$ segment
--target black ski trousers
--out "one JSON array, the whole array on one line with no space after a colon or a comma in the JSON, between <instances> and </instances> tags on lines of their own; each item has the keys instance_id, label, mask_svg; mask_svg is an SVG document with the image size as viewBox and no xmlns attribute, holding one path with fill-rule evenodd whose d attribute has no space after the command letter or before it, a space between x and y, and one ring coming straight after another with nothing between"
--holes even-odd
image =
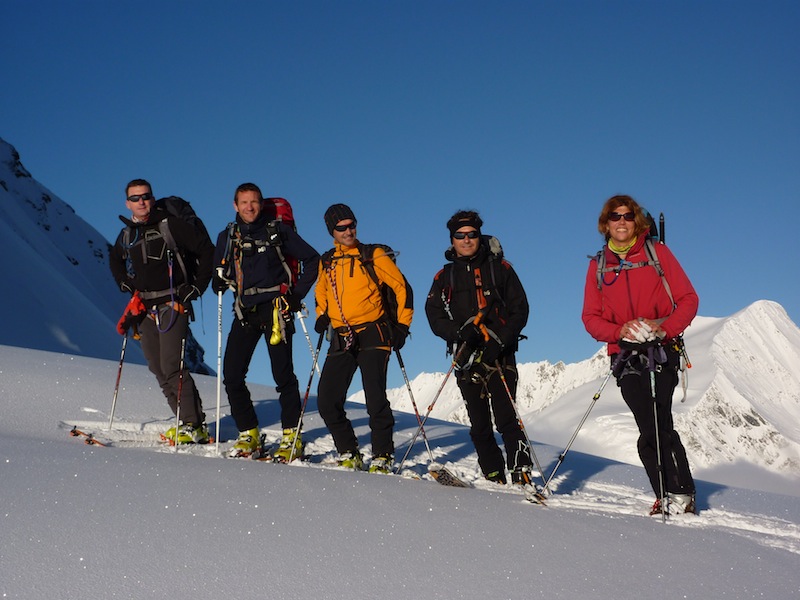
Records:
<instances>
[{"instance_id":1,"label":"black ski trousers","mask_svg":"<svg viewBox=\"0 0 800 600\"><path fill-rule=\"evenodd\" d=\"M525 436L518 422L513 402L506 390L498 370L478 364L467 372L458 374L457 383L465 402L471 425L470 435L476 450L479 466L485 476L496 471L505 473L504 458L494 434L492 422L492 413L497 432L501 435L506 453L508 471L513 471L515 467L532 465L530 450ZM515 398L518 378L514 356L506 358L503 372L511 395Z\"/></svg>"},{"instance_id":2,"label":"black ski trousers","mask_svg":"<svg viewBox=\"0 0 800 600\"><path fill-rule=\"evenodd\" d=\"M257 326L243 324L239 319L235 319L228 335L223 363L223 381L230 405L232 416L240 432L258 428L259 424L250 393L246 383L246 377L255 349L262 338L266 339L273 377L275 382L281 408L281 422L283 430L296 427L300 418L301 404L298 381L294 373L292 347L293 336L287 331L286 340L276 345L269 345L270 328L266 331Z\"/></svg>"},{"instance_id":3,"label":"black ski trousers","mask_svg":"<svg viewBox=\"0 0 800 600\"><path fill-rule=\"evenodd\" d=\"M628 362L629 368L625 369L618 381L623 398L633 414L640 433L638 441L638 452L654 492L657 498L661 496L659 480L655 414L657 413L658 433L665 478L665 493L691 494L696 492L685 450L678 433L674 428L672 412L672 399L674 390L677 385L680 356L671 349L666 349L667 363L656 365L655 380L655 411L650 379L650 371L643 356L639 364L632 364L640 358L635 355ZM613 364L616 354L610 358Z\"/></svg>"},{"instance_id":4,"label":"black ski trousers","mask_svg":"<svg viewBox=\"0 0 800 600\"><path fill-rule=\"evenodd\" d=\"M351 422L347 417L344 406L347 392L356 370L360 370L368 415L373 456L390 455L394 453L393 435L394 417L386 395L387 372L390 352L387 348L374 347L361 350L355 348L335 351L328 354L323 367L318 388L318 411L332 435L338 453L353 452L360 447Z\"/></svg>"},{"instance_id":5,"label":"black ski trousers","mask_svg":"<svg viewBox=\"0 0 800 600\"><path fill-rule=\"evenodd\" d=\"M149 316L143 320L139 326L141 346L150 371L154 374L173 413L177 412L179 388L180 390L180 418L183 423L200 424L205 422L201 399L198 391L188 369L184 367L182 377L180 369L182 340L187 336L189 319L186 313L181 314L166 306L159 314L158 324Z\"/></svg>"}]
</instances>

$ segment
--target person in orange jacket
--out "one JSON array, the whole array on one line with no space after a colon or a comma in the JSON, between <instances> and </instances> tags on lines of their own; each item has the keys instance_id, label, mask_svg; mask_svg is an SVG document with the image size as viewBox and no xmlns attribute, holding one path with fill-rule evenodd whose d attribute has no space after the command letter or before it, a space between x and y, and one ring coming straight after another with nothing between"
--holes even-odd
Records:
<instances>
[{"instance_id":1,"label":"person in orange jacket","mask_svg":"<svg viewBox=\"0 0 800 600\"><path fill-rule=\"evenodd\" d=\"M323 215L326 226L334 241L334 248L323 255L315 292L317 318L314 329L321 334L330 329L330 345L318 386L318 410L331 433L338 453L340 466L357 470L364 469L364 462L354 430L344 408L347 390L357 369L361 372L371 432L372 456L369 471L388 473L392 469L394 449L393 438L394 418L386 394L387 370L392 348L401 348L408 334L413 315L412 296L410 287L395 263L382 247L375 246L370 257L363 256L364 246L358 241L356 233L357 221L352 210L346 204L333 204ZM397 300L397 324L391 324L387 316L379 285L387 285L393 290ZM364 261L370 261L378 282L368 271Z\"/></svg>"}]
</instances>

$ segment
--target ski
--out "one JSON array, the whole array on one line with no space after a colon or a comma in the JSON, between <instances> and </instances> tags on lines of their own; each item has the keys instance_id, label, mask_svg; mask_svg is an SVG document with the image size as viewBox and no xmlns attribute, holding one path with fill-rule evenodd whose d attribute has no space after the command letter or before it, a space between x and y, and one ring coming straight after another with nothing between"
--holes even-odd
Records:
<instances>
[{"instance_id":1,"label":"ski","mask_svg":"<svg viewBox=\"0 0 800 600\"><path fill-rule=\"evenodd\" d=\"M88 445L95 445L103 447L107 447L108 444L102 442L95 438L94 434L85 432L81 430L77 429L77 426L73 426L69 433L72 437L84 437L84 443Z\"/></svg>"},{"instance_id":2,"label":"ski","mask_svg":"<svg viewBox=\"0 0 800 600\"><path fill-rule=\"evenodd\" d=\"M526 485L521 487L527 501L533 504L537 504L543 506L547 506L546 498L543 493L539 490L533 485Z\"/></svg>"},{"instance_id":3,"label":"ski","mask_svg":"<svg viewBox=\"0 0 800 600\"><path fill-rule=\"evenodd\" d=\"M471 487L470 485L462 480L445 467L437 463L432 463L429 468L429 472L435 481L444 486L467 488Z\"/></svg>"}]
</instances>

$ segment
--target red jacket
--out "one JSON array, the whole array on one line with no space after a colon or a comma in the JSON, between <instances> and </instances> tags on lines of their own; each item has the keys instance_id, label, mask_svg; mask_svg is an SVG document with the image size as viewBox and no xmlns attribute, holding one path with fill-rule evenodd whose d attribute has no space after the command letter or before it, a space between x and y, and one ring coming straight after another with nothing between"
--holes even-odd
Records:
<instances>
[{"instance_id":1,"label":"red jacket","mask_svg":"<svg viewBox=\"0 0 800 600\"><path fill-rule=\"evenodd\" d=\"M671 291L675 304L674 311L668 294L656 268L650 265L622 270L617 274L613 272L604 273L602 287L598 289L596 257L591 260L586 276L582 319L586 329L595 340L608 343L608 354L619 353L618 343L621 326L628 321L641 317L656 320L662 320L661 325L668 339L676 337L688 327L697 312L699 301L693 286L675 257L665 244L654 243L656 253ZM645 239L642 235L624 259L631 263L646 262L648 258L645 248ZM607 267L617 267L620 263L619 258L605 245L602 250L605 254Z\"/></svg>"}]
</instances>

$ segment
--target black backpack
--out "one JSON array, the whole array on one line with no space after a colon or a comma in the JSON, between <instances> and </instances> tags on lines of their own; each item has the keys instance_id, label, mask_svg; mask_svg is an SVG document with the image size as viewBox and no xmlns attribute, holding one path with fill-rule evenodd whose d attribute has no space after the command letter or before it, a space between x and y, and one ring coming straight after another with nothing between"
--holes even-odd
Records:
<instances>
[{"instance_id":1,"label":"black backpack","mask_svg":"<svg viewBox=\"0 0 800 600\"><path fill-rule=\"evenodd\" d=\"M393 250L390 246L383 244L359 244L359 253L358 257L366 271L379 289L386 319L393 326L399 325L397 315L399 307L395 291L388 285L380 281L375 271L373 254L376 247L380 247L396 264L396 258L399 253ZM322 255L321 262L324 270L330 269L332 264L334 250L330 249ZM413 308L413 289L403 274L403 279L407 292L406 307Z\"/></svg>"}]
</instances>

